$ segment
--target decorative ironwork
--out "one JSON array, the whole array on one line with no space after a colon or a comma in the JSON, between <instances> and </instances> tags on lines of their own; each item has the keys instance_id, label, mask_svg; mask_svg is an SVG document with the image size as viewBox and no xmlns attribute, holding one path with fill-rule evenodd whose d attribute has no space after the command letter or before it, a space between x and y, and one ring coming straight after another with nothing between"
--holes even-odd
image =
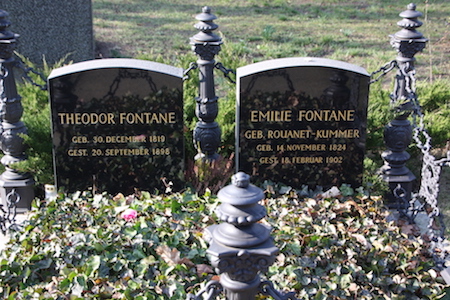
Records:
<instances>
[{"instance_id":1,"label":"decorative ironwork","mask_svg":"<svg viewBox=\"0 0 450 300\"><path fill-rule=\"evenodd\" d=\"M266 209L257 203L265 197L263 191L250 183L250 176L240 171L232 177L232 184L220 190L218 196L222 203L217 207L216 214L224 223L206 228L205 238L211 246L207 250L212 265L220 276L220 285L229 300L252 300L259 294L267 295L279 300L296 299L292 293L285 295L275 290L272 283L266 281L261 283L260 273L265 273L275 260L275 256L279 251L270 235L271 229L258 222L266 216ZM200 300L199 296L190 295L188 299ZM208 289L208 285L197 295L205 293ZM215 291L220 290L215 284Z\"/></svg>"},{"instance_id":2,"label":"decorative ironwork","mask_svg":"<svg viewBox=\"0 0 450 300\"><path fill-rule=\"evenodd\" d=\"M416 97L414 98L415 102L413 120L414 127L413 132L413 138L417 146L421 151L423 155L422 161L421 182L419 192L415 194L410 202L410 211L414 212L415 210L426 211L428 219L428 224L426 233L430 240L431 247L437 267L441 269L445 269L445 262L449 254L445 246L445 225L442 219L438 205L439 181L442 166L449 165L450 161L450 150L446 157L438 160L430 153L431 149L431 138L425 129L423 120L424 116ZM412 90L414 96L416 95L414 90Z\"/></svg>"},{"instance_id":3,"label":"decorative ironwork","mask_svg":"<svg viewBox=\"0 0 450 300\"><path fill-rule=\"evenodd\" d=\"M21 195L16 192L16 189L12 189L6 196L6 208L3 207L5 206L0 204L0 211L2 215L0 215L0 231L4 234L12 227L16 224L17 206L21 199Z\"/></svg>"},{"instance_id":4,"label":"decorative ironwork","mask_svg":"<svg viewBox=\"0 0 450 300\"><path fill-rule=\"evenodd\" d=\"M382 68L381 72L386 73L395 68L397 69L394 91L391 95L391 104L396 114L396 118L386 126L384 134L385 138L385 143L388 149L382 154L385 164L380 170L385 181L389 183L391 191L389 206L394 208L399 204L395 199L394 191L400 185L405 192L404 196L407 203L411 200L412 186L415 177L405 164L411 156L405 151L412 140L412 127L408 118L415 109L414 96L413 92L415 83L414 55L423 49L427 41L420 32L415 30L423 24L418 19L422 14L416 11L416 6L413 4L409 4L406 11L400 13L401 21L397 23L403 29L390 36L391 40L391 44L397 51L396 63L391 62Z\"/></svg>"},{"instance_id":5,"label":"decorative ironwork","mask_svg":"<svg viewBox=\"0 0 450 300\"><path fill-rule=\"evenodd\" d=\"M184 71L183 74L183 80L186 80L190 78L189 75L189 73L193 70L197 69L198 68L198 64L194 62L191 62L189 68Z\"/></svg>"},{"instance_id":6,"label":"decorative ironwork","mask_svg":"<svg viewBox=\"0 0 450 300\"><path fill-rule=\"evenodd\" d=\"M8 13L0 9L0 68L1 72L0 77L0 147L4 153L1 162L5 167L6 171L0 175L0 194L2 201L3 209L7 208L7 215L3 219L10 219L11 204L14 208L13 216L15 216L15 210L22 212L30 209L32 199L34 198L34 192L33 188L34 182L30 174L26 173L22 173L14 169L13 165L26 159L24 148L22 135L28 133L24 123L20 121L23 113L23 109L20 96L17 92L13 69L16 65L16 61L13 54L18 35L7 30L11 24L7 19Z\"/></svg>"},{"instance_id":7,"label":"decorative ironwork","mask_svg":"<svg viewBox=\"0 0 450 300\"><path fill-rule=\"evenodd\" d=\"M297 299L294 292L290 292L286 294L282 293L275 289L273 284L269 281L263 281L260 286L260 290L263 295L271 296L273 299L278 300L297 300Z\"/></svg>"},{"instance_id":8,"label":"decorative ironwork","mask_svg":"<svg viewBox=\"0 0 450 300\"><path fill-rule=\"evenodd\" d=\"M392 60L392 61L388 63L383 66L378 70L371 73L371 77L370 84L372 84L379 81L380 80L390 72L398 67L397 61L396 60Z\"/></svg>"},{"instance_id":9,"label":"decorative ironwork","mask_svg":"<svg viewBox=\"0 0 450 300\"><path fill-rule=\"evenodd\" d=\"M236 83L229 75L229 73L236 75L236 72L232 69L228 69L224 67L222 63L219 62L215 64L215 68L219 70L223 73L225 78L229 80L230 82L234 84Z\"/></svg>"},{"instance_id":10,"label":"decorative ironwork","mask_svg":"<svg viewBox=\"0 0 450 300\"><path fill-rule=\"evenodd\" d=\"M213 280L208 282L204 288L199 291L196 295L188 294L186 300L213 300L217 298L223 290L223 289L222 285L217 281ZM203 297L204 294L206 294L206 298Z\"/></svg>"},{"instance_id":11,"label":"decorative ironwork","mask_svg":"<svg viewBox=\"0 0 450 300\"><path fill-rule=\"evenodd\" d=\"M195 159L204 159L212 161L218 159L217 150L220 144L221 129L215 119L218 114L218 97L216 97L215 92L213 69L215 64L214 57L219 52L222 41L220 37L213 33L219 26L213 22L217 17L211 13L211 8L204 6L202 12L195 17L199 21L194 27L201 31L189 39L193 50L199 58L197 64L199 71L200 86L199 87L199 95L196 99L196 115L199 120L196 125L193 135L194 139L194 145L198 152Z\"/></svg>"},{"instance_id":12,"label":"decorative ironwork","mask_svg":"<svg viewBox=\"0 0 450 300\"><path fill-rule=\"evenodd\" d=\"M428 225L425 233L430 241L430 247L437 267L442 270L446 268L445 263L449 256L445 246L447 242L444 236L445 228L437 202L439 191L439 179L442 166L450 166L450 150L445 158L437 159L431 154L431 138L424 127L424 116L416 93L415 80L414 56L417 52L423 50L427 41L416 29L423 24L416 19L423 14L417 12L415 4L408 4L408 9L399 15L404 18L397 24L404 29L391 36L391 45L397 49L398 53L396 60L389 63L376 72L372 73L373 76L382 73L371 82L377 81L391 70L397 69L394 91L391 95L391 102L397 113L397 117L388 125L385 133L387 146L390 150L384 152L382 156L387 163L382 170L387 181L391 180L391 190L397 209L402 216L413 222L419 213L425 213L428 218ZM404 165L409 156L404 150L413 139L423 155L420 188L418 193L412 193L410 188L409 173ZM407 119L410 115L413 119L412 125ZM402 178L406 180L394 180Z\"/></svg>"},{"instance_id":13,"label":"decorative ironwork","mask_svg":"<svg viewBox=\"0 0 450 300\"><path fill-rule=\"evenodd\" d=\"M198 152L194 159L201 159L213 161L219 158L217 151L220 145L221 135L221 131L219 125L215 120L218 114L218 98L215 93L214 76L213 72L215 67L223 72L226 78L232 81L228 73L235 73L231 70L226 68L220 63L216 63L214 58L221 50L222 39L212 32L219 27L213 22L217 17L211 13L211 9L207 6L204 6L201 13L195 17L199 21L194 27L201 31L189 39L194 52L199 58L196 64L192 63L189 68L184 73L186 79L189 72L194 69L199 69L199 77L200 81L199 90L199 95L196 99L196 115L199 120L197 123L193 133L194 145Z\"/></svg>"}]
</instances>

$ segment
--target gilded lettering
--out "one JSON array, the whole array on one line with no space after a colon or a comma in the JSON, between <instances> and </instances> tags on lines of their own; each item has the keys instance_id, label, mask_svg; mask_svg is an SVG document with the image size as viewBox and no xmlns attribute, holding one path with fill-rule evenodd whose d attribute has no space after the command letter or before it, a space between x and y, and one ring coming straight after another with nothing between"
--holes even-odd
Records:
<instances>
[{"instance_id":1,"label":"gilded lettering","mask_svg":"<svg viewBox=\"0 0 450 300\"><path fill-rule=\"evenodd\" d=\"M262 130L248 130L244 132L244 137L248 139L263 139L264 137Z\"/></svg>"},{"instance_id":2,"label":"gilded lettering","mask_svg":"<svg viewBox=\"0 0 450 300\"><path fill-rule=\"evenodd\" d=\"M250 111L250 121L253 122L291 122L292 120L292 111L288 110L279 111L275 110L276 111Z\"/></svg>"},{"instance_id":3,"label":"gilded lettering","mask_svg":"<svg viewBox=\"0 0 450 300\"><path fill-rule=\"evenodd\" d=\"M302 139L309 138L311 135L311 130L268 130L267 135L268 139L281 139L279 138L285 139L289 138Z\"/></svg>"},{"instance_id":4,"label":"gilded lettering","mask_svg":"<svg viewBox=\"0 0 450 300\"><path fill-rule=\"evenodd\" d=\"M287 164L319 164L324 162L323 157L309 156L304 156L306 157L300 156L296 156L292 157L283 157L281 158L281 162Z\"/></svg>"},{"instance_id":5,"label":"gilded lettering","mask_svg":"<svg viewBox=\"0 0 450 300\"><path fill-rule=\"evenodd\" d=\"M158 113L144 112L142 113L119 113L119 120L120 124L149 124L156 123L154 124L171 123L176 123L176 116L175 112L163 113Z\"/></svg>"},{"instance_id":6,"label":"gilded lettering","mask_svg":"<svg viewBox=\"0 0 450 300\"><path fill-rule=\"evenodd\" d=\"M101 125L108 124L115 124L115 117L113 113L58 113L58 116L60 124L79 125L90 125L103 124Z\"/></svg>"},{"instance_id":7,"label":"gilded lettering","mask_svg":"<svg viewBox=\"0 0 450 300\"><path fill-rule=\"evenodd\" d=\"M326 151L326 145L324 144L287 144L285 147L286 151Z\"/></svg>"},{"instance_id":8,"label":"gilded lettering","mask_svg":"<svg viewBox=\"0 0 450 300\"><path fill-rule=\"evenodd\" d=\"M358 138L360 137L359 133L359 129L347 129L345 130L318 130L315 132L316 138L322 138L326 139L335 138Z\"/></svg>"},{"instance_id":9,"label":"gilded lettering","mask_svg":"<svg viewBox=\"0 0 450 300\"><path fill-rule=\"evenodd\" d=\"M350 121L348 122L354 121L354 116L355 110L298 110L298 121L306 121L310 122L315 121L324 121L328 122L339 121Z\"/></svg>"}]
</instances>

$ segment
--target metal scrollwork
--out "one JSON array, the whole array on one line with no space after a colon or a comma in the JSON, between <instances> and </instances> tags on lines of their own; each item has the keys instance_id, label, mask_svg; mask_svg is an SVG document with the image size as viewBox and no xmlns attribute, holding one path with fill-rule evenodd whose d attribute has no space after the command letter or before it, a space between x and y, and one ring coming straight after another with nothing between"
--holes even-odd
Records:
<instances>
[{"instance_id":1,"label":"metal scrollwork","mask_svg":"<svg viewBox=\"0 0 450 300\"><path fill-rule=\"evenodd\" d=\"M16 189L12 189L6 196L6 208L5 206L0 204L0 229L3 234L5 234L9 228L16 224L16 220L17 210L16 212L17 205L20 201L21 200L21 196L16 191Z\"/></svg>"},{"instance_id":2,"label":"metal scrollwork","mask_svg":"<svg viewBox=\"0 0 450 300\"><path fill-rule=\"evenodd\" d=\"M222 63L219 62L215 64L215 68L219 70L223 73L225 78L229 80L230 82L234 84L237 83L228 75L231 73L235 75L236 75L235 71L232 69L228 69L224 67Z\"/></svg>"},{"instance_id":3,"label":"metal scrollwork","mask_svg":"<svg viewBox=\"0 0 450 300\"><path fill-rule=\"evenodd\" d=\"M372 84L379 81L380 80L386 75L393 70L398 67L397 61L395 60L391 60L393 61L389 62L383 66L378 70L375 71L371 73L371 78L372 78L369 83Z\"/></svg>"},{"instance_id":4,"label":"metal scrollwork","mask_svg":"<svg viewBox=\"0 0 450 300\"><path fill-rule=\"evenodd\" d=\"M225 258L223 257L212 262L213 265L217 264L217 269L218 273L228 273L230 279L237 281L244 282L250 281L254 279L256 275L260 272L267 272L269 266L274 262L274 258L264 255L250 254L248 251L243 254L239 254Z\"/></svg>"},{"instance_id":5,"label":"metal scrollwork","mask_svg":"<svg viewBox=\"0 0 450 300\"><path fill-rule=\"evenodd\" d=\"M212 280L208 282L204 288L200 290L197 294L193 295L194 294L188 294L186 300L212 300L216 299L218 295L219 295L223 292L223 288L220 282ZM204 293L206 296L206 298L203 297Z\"/></svg>"},{"instance_id":6,"label":"metal scrollwork","mask_svg":"<svg viewBox=\"0 0 450 300\"><path fill-rule=\"evenodd\" d=\"M269 281L265 281L260 284L260 288L261 294L269 296L276 300L297 300L297 299L294 292L291 292L284 294L275 289L273 283Z\"/></svg>"},{"instance_id":7,"label":"metal scrollwork","mask_svg":"<svg viewBox=\"0 0 450 300\"><path fill-rule=\"evenodd\" d=\"M197 69L198 68L198 64L194 62L191 62L188 69L186 69L183 73L183 80L186 80L190 78L189 75L189 73L193 70Z\"/></svg>"},{"instance_id":8,"label":"metal scrollwork","mask_svg":"<svg viewBox=\"0 0 450 300\"><path fill-rule=\"evenodd\" d=\"M442 167L450 164L450 150L445 158L437 159L431 154L431 138L424 126L424 116L416 92L416 83L414 63L414 55L424 49L427 39L423 38L422 34L414 29L423 25L418 19L422 14L417 12L415 4L409 4L406 11L399 14L404 19L397 24L403 29L391 36L391 45L398 51L397 59L388 63L372 74L372 83L379 81L382 77L391 71L397 68L394 90L391 96L391 104L398 116L386 128L385 141L388 148L382 155L386 165L381 169L388 182L396 183L392 188L392 195L397 201L397 209L401 216L407 218L410 222L414 222L419 213L425 213L428 219L428 225L425 234L429 237L432 254L437 267L443 269L445 262L449 255L444 246L445 238L444 239L445 226L438 206L439 180ZM423 154L422 163L420 188L418 193L412 193L408 188L409 181L396 181L396 177L401 178L408 177L407 168L403 165L410 156L404 151L412 139ZM412 126L407 119L410 115L412 119Z\"/></svg>"}]
</instances>

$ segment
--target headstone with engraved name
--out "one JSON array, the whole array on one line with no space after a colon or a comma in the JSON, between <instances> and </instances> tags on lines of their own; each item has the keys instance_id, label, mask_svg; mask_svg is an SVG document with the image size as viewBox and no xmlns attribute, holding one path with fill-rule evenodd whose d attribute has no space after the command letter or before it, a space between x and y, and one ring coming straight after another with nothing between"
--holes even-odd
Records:
<instances>
[{"instance_id":1,"label":"headstone with engraved name","mask_svg":"<svg viewBox=\"0 0 450 300\"><path fill-rule=\"evenodd\" d=\"M237 159L238 169L252 175L257 182L268 180L288 185L298 189L308 186L312 188L319 186L325 188L346 183L358 188L362 183L363 163L365 148L369 75L363 68L346 63L328 59L316 58L284 58L257 63L237 69L238 91L237 124Z\"/></svg>"},{"instance_id":2,"label":"headstone with engraved name","mask_svg":"<svg viewBox=\"0 0 450 300\"><path fill-rule=\"evenodd\" d=\"M155 189L162 190L172 181L174 189L181 188L184 170L183 108L182 91L182 69L153 62L130 59L105 59L78 63L53 70L49 77L52 125L53 152L56 183L58 187L70 192L91 189L98 191L132 193L135 189L151 191Z\"/></svg>"}]
</instances>

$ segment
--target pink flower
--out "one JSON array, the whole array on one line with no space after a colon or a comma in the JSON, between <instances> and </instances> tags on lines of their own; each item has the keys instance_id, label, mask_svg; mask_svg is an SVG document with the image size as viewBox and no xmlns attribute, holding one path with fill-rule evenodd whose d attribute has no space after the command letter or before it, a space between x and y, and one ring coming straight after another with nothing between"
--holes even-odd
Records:
<instances>
[{"instance_id":1,"label":"pink flower","mask_svg":"<svg viewBox=\"0 0 450 300\"><path fill-rule=\"evenodd\" d=\"M121 215L122 218L127 221L130 221L136 218L137 216L137 211L133 209L126 209Z\"/></svg>"}]
</instances>

